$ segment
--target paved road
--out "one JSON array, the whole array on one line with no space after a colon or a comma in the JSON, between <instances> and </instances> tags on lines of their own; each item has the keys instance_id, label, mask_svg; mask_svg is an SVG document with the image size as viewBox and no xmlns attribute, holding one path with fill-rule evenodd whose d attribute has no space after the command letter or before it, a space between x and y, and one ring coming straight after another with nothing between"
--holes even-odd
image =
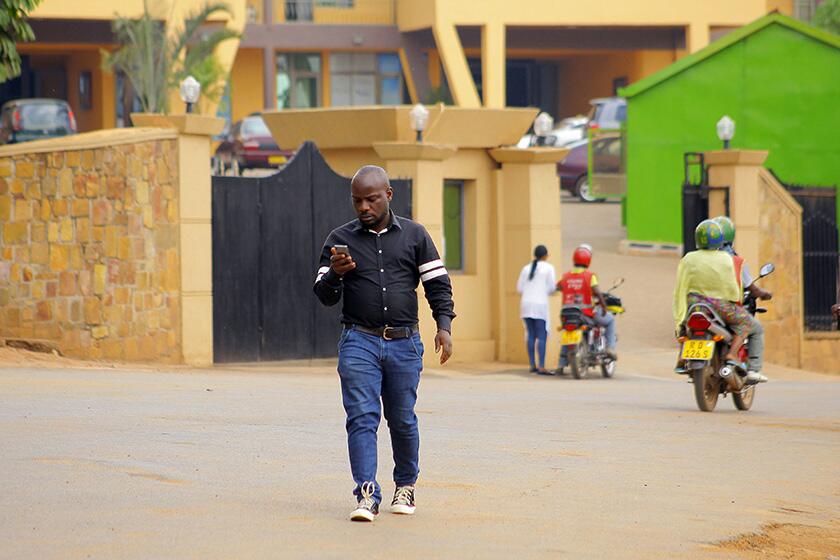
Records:
<instances>
[{"instance_id":1,"label":"paved road","mask_svg":"<svg viewBox=\"0 0 840 560\"><path fill-rule=\"evenodd\" d=\"M595 267L606 281L617 275L629 278L622 290L629 312L620 319L620 370L615 380L532 377L503 366L478 364L424 373L418 410L422 429L422 474L418 489L419 511L413 519L384 514L371 526L345 521L352 504L338 383L331 366L218 369L212 372L99 369L0 368L0 558L403 558L737 558L709 544L774 523L784 523L794 554L761 558L840 556L840 406L840 379L771 367L773 381L759 390L753 412L737 413L727 399L713 415L696 411L690 386L668 374L674 358L668 318L675 259L626 257L614 253L620 231L617 205L565 205L564 254L553 259L560 270L577 242L588 241L596 247ZM381 431L380 474L388 495L391 491L387 429ZM834 543L802 537L801 525L826 527Z\"/></svg>"},{"instance_id":2,"label":"paved road","mask_svg":"<svg viewBox=\"0 0 840 560\"><path fill-rule=\"evenodd\" d=\"M723 557L705 545L775 521L822 525L839 518L837 460L840 455L840 383L824 377L805 382L779 381L761 388L754 411L738 414L727 400L714 415L695 411L689 384L623 371L615 380L539 378L513 372L469 373L427 372L421 386L422 475L418 490L419 512L413 519L383 514L373 526L346 522L351 500L337 380L328 368L313 368L306 373L254 371L179 372L17 369L0 369L0 467L5 485L0 495L0 558L557 558L628 558ZM389 494L392 463L385 445L380 455L381 478Z\"/></svg>"}]
</instances>

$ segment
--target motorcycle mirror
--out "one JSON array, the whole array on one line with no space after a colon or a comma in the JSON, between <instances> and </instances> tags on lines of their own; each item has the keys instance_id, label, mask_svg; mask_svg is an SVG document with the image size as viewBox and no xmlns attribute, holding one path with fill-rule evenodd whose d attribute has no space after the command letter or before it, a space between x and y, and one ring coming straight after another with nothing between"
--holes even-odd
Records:
<instances>
[{"instance_id":1,"label":"motorcycle mirror","mask_svg":"<svg viewBox=\"0 0 840 560\"><path fill-rule=\"evenodd\" d=\"M622 277L617 279L614 283L614 284L610 289L610 291L614 290L619 287L625 282L625 278Z\"/></svg>"},{"instance_id":2,"label":"motorcycle mirror","mask_svg":"<svg viewBox=\"0 0 840 560\"><path fill-rule=\"evenodd\" d=\"M764 265L763 265L760 270L760 275L762 278L774 272L775 268L773 264L772 263L768 263Z\"/></svg>"}]
</instances>

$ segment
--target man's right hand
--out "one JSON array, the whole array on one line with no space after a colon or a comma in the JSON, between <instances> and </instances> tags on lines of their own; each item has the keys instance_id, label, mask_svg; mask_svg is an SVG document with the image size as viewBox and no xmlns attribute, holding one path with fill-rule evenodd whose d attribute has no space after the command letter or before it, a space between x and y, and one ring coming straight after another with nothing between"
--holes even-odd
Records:
<instances>
[{"instance_id":1,"label":"man's right hand","mask_svg":"<svg viewBox=\"0 0 840 560\"><path fill-rule=\"evenodd\" d=\"M340 277L352 270L356 268L356 264L350 255L342 254L337 254L335 247L331 248L330 266L333 272Z\"/></svg>"},{"instance_id":2,"label":"man's right hand","mask_svg":"<svg viewBox=\"0 0 840 560\"><path fill-rule=\"evenodd\" d=\"M833 314L839 317L840 317L840 303L836 303L838 304L833 305L831 309Z\"/></svg>"}]
</instances>

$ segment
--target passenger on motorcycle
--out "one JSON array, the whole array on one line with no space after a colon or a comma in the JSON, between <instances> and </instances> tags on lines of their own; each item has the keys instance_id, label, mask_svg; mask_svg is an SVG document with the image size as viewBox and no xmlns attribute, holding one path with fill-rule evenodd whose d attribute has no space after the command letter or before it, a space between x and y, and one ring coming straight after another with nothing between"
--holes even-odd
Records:
<instances>
[{"instance_id":1,"label":"passenger on motorcycle","mask_svg":"<svg viewBox=\"0 0 840 560\"><path fill-rule=\"evenodd\" d=\"M723 232L720 226L712 220L703 220L695 230L695 242L697 249L685 255L679 263L673 306L673 315L678 335L690 306L699 303L705 303L715 311L733 332L733 339L725 359L728 365L740 365L739 356L740 349L749 334L752 323L749 313L740 303L742 296L738 281L740 274L736 272L735 260L726 252L720 250L723 246L725 241ZM762 375L752 371L752 376L748 376L747 380L754 383L762 380Z\"/></svg>"},{"instance_id":2,"label":"passenger on motorcycle","mask_svg":"<svg viewBox=\"0 0 840 560\"><path fill-rule=\"evenodd\" d=\"M573 260L574 268L565 274L557 284L557 289L563 293L563 306L570 305L580 307L585 315L589 317L598 325L604 328L607 347L607 356L613 360L617 360L616 345L615 319L612 313L607 311L606 302L599 288L597 276L589 269L593 253L591 246L584 244L576 248L573 254ZM567 366L566 354L566 347L562 348L559 368ZM598 308L594 306L596 299Z\"/></svg>"},{"instance_id":3,"label":"passenger on motorcycle","mask_svg":"<svg viewBox=\"0 0 840 560\"><path fill-rule=\"evenodd\" d=\"M755 299L768 300L772 299L772 293L755 284L749 270L747 263L735 251L733 246L736 232L734 223L727 216L719 216L713 219L722 229L724 236L723 250L730 254L733 258L739 283L740 292L747 290ZM764 330L757 318L748 314L751 323L748 337L750 354L748 368L748 380L768 381L766 376L760 375L763 364L764 340ZM754 374L760 374L759 378Z\"/></svg>"}]
</instances>

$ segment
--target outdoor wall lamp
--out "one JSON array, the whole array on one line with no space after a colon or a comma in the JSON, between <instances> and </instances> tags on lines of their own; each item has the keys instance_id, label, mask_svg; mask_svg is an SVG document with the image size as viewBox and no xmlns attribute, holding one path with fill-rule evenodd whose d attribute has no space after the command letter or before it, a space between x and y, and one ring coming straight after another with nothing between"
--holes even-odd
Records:
<instances>
[{"instance_id":1,"label":"outdoor wall lamp","mask_svg":"<svg viewBox=\"0 0 840 560\"><path fill-rule=\"evenodd\" d=\"M716 124L718 138L723 142L723 149L729 149L731 139L733 138L735 131L735 123L728 115L724 115Z\"/></svg>"},{"instance_id":2,"label":"outdoor wall lamp","mask_svg":"<svg viewBox=\"0 0 840 560\"><path fill-rule=\"evenodd\" d=\"M422 142L422 134L425 129L426 128L429 116L429 111L421 104L416 104L411 110L409 114L411 128L416 131L416 142Z\"/></svg>"},{"instance_id":3,"label":"outdoor wall lamp","mask_svg":"<svg viewBox=\"0 0 840 560\"><path fill-rule=\"evenodd\" d=\"M547 112L541 112L535 119L533 125L534 132L537 137L537 145L541 146L545 144L545 137L552 131L554 124L554 120Z\"/></svg>"},{"instance_id":4,"label":"outdoor wall lamp","mask_svg":"<svg viewBox=\"0 0 840 560\"><path fill-rule=\"evenodd\" d=\"M201 90L201 85L193 76L189 76L183 80L180 85L180 96L182 100L186 105L186 113L192 113L194 104L198 102Z\"/></svg>"}]
</instances>

